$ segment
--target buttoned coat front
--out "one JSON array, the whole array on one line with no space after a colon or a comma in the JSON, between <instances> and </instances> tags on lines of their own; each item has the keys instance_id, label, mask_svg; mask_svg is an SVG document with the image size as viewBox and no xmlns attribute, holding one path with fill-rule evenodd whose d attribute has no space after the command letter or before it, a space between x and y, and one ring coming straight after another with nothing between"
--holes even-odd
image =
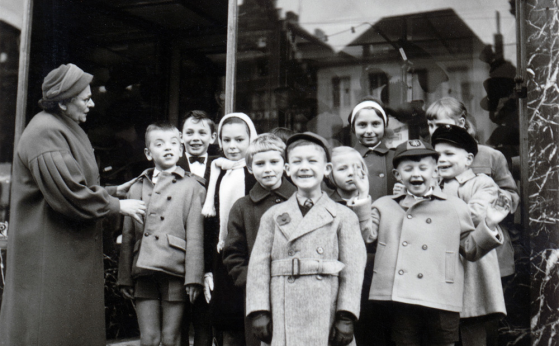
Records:
<instances>
[{"instance_id":1,"label":"buttoned coat front","mask_svg":"<svg viewBox=\"0 0 559 346\"><path fill-rule=\"evenodd\" d=\"M155 271L166 273L178 277L184 277L184 284L203 284L204 264L203 233L203 217L200 212L205 199L205 190L197 180L178 166L174 172L161 172L156 185L150 179L153 173L153 168L143 172L140 179L131 186L129 193L129 198L140 199L146 202L147 210L143 225L129 217L124 218L123 237L119 267L118 284L122 286L132 286L134 277L151 274Z\"/></svg>"},{"instance_id":2,"label":"buttoned coat front","mask_svg":"<svg viewBox=\"0 0 559 346\"><path fill-rule=\"evenodd\" d=\"M263 215L249 265L247 284L247 316L256 311L271 311L273 324L273 335L271 345L309 345L324 346L329 344L329 336L334 320L336 311L347 311L358 317L360 306L360 294L366 258L366 251L360 231L357 216L349 209L332 201L324 192L321 197L305 216L301 214L296 195L291 196L287 201L271 208Z\"/></svg>"},{"instance_id":3,"label":"buttoned coat front","mask_svg":"<svg viewBox=\"0 0 559 346\"><path fill-rule=\"evenodd\" d=\"M464 306L460 316L464 318L481 316L496 313L506 314L506 309L500 276L499 263L496 249L490 251L483 257L475 262L463 261L464 269ZM459 183L458 191L458 197L468 204L474 225L476 226L483 222L485 217L487 208L498 196L499 188L491 178L484 174L476 174L470 169L457 176L456 179Z\"/></svg>"},{"instance_id":4,"label":"buttoned coat front","mask_svg":"<svg viewBox=\"0 0 559 346\"><path fill-rule=\"evenodd\" d=\"M386 196L374 202L373 206L377 211L373 217L373 226L378 228L378 245L369 300L392 301L423 306L438 309L458 312L462 311L463 301L464 273L459 254L463 255L467 260L475 261L502 243L502 234L492 231L482 221L475 230L470 216L470 212L465 202L456 197L446 195L439 191L435 191L431 199L416 201L411 195ZM401 203L406 206L407 210L402 207Z\"/></svg>"}]
</instances>

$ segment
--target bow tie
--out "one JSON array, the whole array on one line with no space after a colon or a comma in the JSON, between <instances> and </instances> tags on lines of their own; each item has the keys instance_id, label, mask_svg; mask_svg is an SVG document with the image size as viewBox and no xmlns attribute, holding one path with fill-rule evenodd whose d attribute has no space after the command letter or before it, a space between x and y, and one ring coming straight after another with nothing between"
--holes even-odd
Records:
<instances>
[{"instance_id":1,"label":"bow tie","mask_svg":"<svg viewBox=\"0 0 559 346\"><path fill-rule=\"evenodd\" d=\"M204 164L205 162L205 157L197 156L191 156L188 158L189 162L189 163L200 162L198 163Z\"/></svg>"}]
</instances>

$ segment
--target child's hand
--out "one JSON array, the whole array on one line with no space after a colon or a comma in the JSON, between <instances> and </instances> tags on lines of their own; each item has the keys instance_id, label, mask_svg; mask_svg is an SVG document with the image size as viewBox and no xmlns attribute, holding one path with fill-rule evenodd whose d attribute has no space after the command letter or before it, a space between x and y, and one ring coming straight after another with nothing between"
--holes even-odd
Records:
<instances>
[{"instance_id":1,"label":"child's hand","mask_svg":"<svg viewBox=\"0 0 559 346\"><path fill-rule=\"evenodd\" d=\"M354 184L355 184L358 191L358 198L361 199L367 198L367 197L369 193L369 183L368 178L364 171L359 165L355 164L353 165L354 177Z\"/></svg>"},{"instance_id":2,"label":"child's hand","mask_svg":"<svg viewBox=\"0 0 559 346\"><path fill-rule=\"evenodd\" d=\"M494 229L511 211L512 202L511 201L506 194L504 194L499 191L498 196L492 204L487 207L486 216L485 220L487 225L490 229Z\"/></svg>"},{"instance_id":3,"label":"child's hand","mask_svg":"<svg viewBox=\"0 0 559 346\"><path fill-rule=\"evenodd\" d=\"M201 288L199 285L195 284L189 284L187 285L186 286L186 292L189 296L190 303L193 305L200 293Z\"/></svg>"},{"instance_id":4,"label":"child's hand","mask_svg":"<svg viewBox=\"0 0 559 346\"><path fill-rule=\"evenodd\" d=\"M202 215L205 217L212 217L216 216L216 212L215 207L213 204L210 204L206 203L202 209Z\"/></svg>"},{"instance_id":5,"label":"child's hand","mask_svg":"<svg viewBox=\"0 0 559 346\"><path fill-rule=\"evenodd\" d=\"M211 292L212 292L214 288L213 275L212 273L206 273L204 276L204 295L207 303L209 304L211 300Z\"/></svg>"},{"instance_id":6,"label":"child's hand","mask_svg":"<svg viewBox=\"0 0 559 346\"><path fill-rule=\"evenodd\" d=\"M134 299L134 288L130 286L122 286L124 287L120 287L120 291L123 296L127 299L132 300Z\"/></svg>"},{"instance_id":7,"label":"child's hand","mask_svg":"<svg viewBox=\"0 0 559 346\"><path fill-rule=\"evenodd\" d=\"M271 344L273 333L273 325L271 317L269 311L260 311L255 313L252 317L252 328L254 335L257 339L262 341L267 344Z\"/></svg>"},{"instance_id":8,"label":"child's hand","mask_svg":"<svg viewBox=\"0 0 559 346\"><path fill-rule=\"evenodd\" d=\"M399 182L394 183L393 192L394 195L398 195L406 192L406 188L405 185Z\"/></svg>"}]
</instances>

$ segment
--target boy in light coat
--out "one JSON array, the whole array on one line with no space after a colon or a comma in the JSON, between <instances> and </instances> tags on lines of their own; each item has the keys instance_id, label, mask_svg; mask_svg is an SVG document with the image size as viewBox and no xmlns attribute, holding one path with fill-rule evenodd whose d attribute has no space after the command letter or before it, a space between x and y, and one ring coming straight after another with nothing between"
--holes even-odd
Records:
<instances>
[{"instance_id":1,"label":"boy in light coat","mask_svg":"<svg viewBox=\"0 0 559 346\"><path fill-rule=\"evenodd\" d=\"M321 189L321 182L331 169L328 145L322 137L308 132L291 136L287 142L287 159L286 170L298 190L285 202L272 207L263 215L248 269L246 313L252 321L252 327L256 337L265 342L274 345L347 345L353 341L353 326L359 316L361 287L366 259L366 249L361 235L357 216L348 208L332 201Z\"/></svg>"},{"instance_id":2,"label":"boy in light coat","mask_svg":"<svg viewBox=\"0 0 559 346\"><path fill-rule=\"evenodd\" d=\"M438 154L431 145L419 140L409 140L398 146L393 160L395 177L405 185L407 192L394 196L385 196L373 203L373 228L378 228L378 246L371 289L369 295L369 300L386 301L392 313L392 338L397 345L453 345L458 339L459 314L462 309L464 275L459 253L468 261L476 261L502 242L502 235L497 226L510 210L505 207L497 206L488 208L485 218L474 228L467 204L455 196L448 196L433 187L437 174L437 162Z\"/></svg>"}]
</instances>

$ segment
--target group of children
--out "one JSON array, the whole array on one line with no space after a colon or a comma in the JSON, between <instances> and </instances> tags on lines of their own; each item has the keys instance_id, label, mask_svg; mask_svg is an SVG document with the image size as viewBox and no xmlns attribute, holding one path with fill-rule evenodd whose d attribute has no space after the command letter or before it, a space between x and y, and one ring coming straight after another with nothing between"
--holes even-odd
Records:
<instances>
[{"instance_id":1,"label":"group of children","mask_svg":"<svg viewBox=\"0 0 559 346\"><path fill-rule=\"evenodd\" d=\"M506 313L500 277L504 276L497 251L509 239L499 224L516 206L519 200L514 181L495 150L477 144L464 126L467 113L458 114L439 100L426 111L432 130L431 143L411 139L390 150L382 142L389 119L381 102L367 97L354 108L348 120L358 141L357 146L331 148L325 139L311 132L279 137L287 131L281 129L258 135L248 115L236 112L224 116L217 127L203 111L188 112L179 130L167 124L152 124L146 131L146 156L156 167L144 171L128 192L131 198L144 200L148 207L143 223L127 217L124 224L118 283L125 298L134 299L143 345L187 345L190 321L194 326L195 345L211 345L215 337L220 345L368 345L452 345L460 339L463 345L485 345L487 320L497 320ZM224 157L208 157L208 146L217 139ZM393 193L395 184L401 187Z\"/></svg>"}]
</instances>

